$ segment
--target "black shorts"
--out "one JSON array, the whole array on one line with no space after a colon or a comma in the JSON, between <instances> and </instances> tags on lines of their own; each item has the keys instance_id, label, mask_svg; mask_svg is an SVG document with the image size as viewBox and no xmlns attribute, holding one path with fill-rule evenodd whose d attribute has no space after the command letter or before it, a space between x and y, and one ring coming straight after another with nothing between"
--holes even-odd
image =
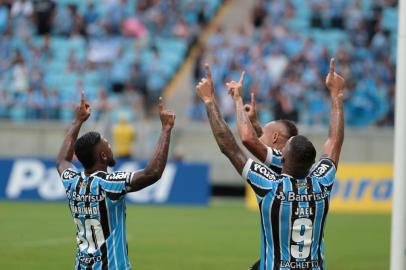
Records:
<instances>
[{"instance_id":1,"label":"black shorts","mask_svg":"<svg viewBox=\"0 0 406 270\"><path fill-rule=\"evenodd\" d=\"M259 270L260 266L260 260L257 261L257 262L253 264L254 265L250 267L249 270Z\"/></svg>"}]
</instances>

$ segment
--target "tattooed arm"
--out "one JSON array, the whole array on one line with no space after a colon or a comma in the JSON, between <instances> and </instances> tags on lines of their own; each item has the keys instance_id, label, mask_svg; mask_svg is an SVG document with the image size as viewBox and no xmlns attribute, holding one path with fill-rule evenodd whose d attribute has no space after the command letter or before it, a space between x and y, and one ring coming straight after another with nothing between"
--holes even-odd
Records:
<instances>
[{"instance_id":1,"label":"tattooed arm","mask_svg":"<svg viewBox=\"0 0 406 270\"><path fill-rule=\"evenodd\" d=\"M162 129L160 137L157 146L153 155L145 169L135 172L132 177L129 184L129 188L128 192L132 192L140 190L157 182L161 177L166 165L167 161L171 132L174 125L175 119L175 115L173 112L164 109L163 104L162 98L160 98L159 105L160 117L162 124Z\"/></svg>"},{"instance_id":2,"label":"tattooed arm","mask_svg":"<svg viewBox=\"0 0 406 270\"><path fill-rule=\"evenodd\" d=\"M223 154L226 155L238 172L241 174L245 165L247 161L247 158L243 151L241 150L228 126L222 117L215 100L214 93L214 89L210 70L208 65L206 63L206 71L207 79L203 79L197 86L197 93L200 99L204 102L210 124L213 134L220 149Z\"/></svg>"},{"instance_id":3,"label":"tattooed arm","mask_svg":"<svg viewBox=\"0 0 406 270\"><path fill-rule=\"evenodd\" d=\"M205 106L213 134L220 149L223 154L226 155L238 172L241 174L243 170L244 166L247 161L247 157L240 148L237 143L233 135L228 126L222 117L214 99L213 101L205 102Z\"/></svg>"},{"instance_id":4,"label":"tattooed arm","mask_svg":"<svg viewBox=\"0 0 406 270\"><path fill-rule=\"evenodd\" d=\"M331 59L330 64L330 70L328 75L326 79L326 84L330 92L331 98L331 106L330 121L328 138L324 146L323 151L323 156L326 156L330 158L338 165L341 149L343 143L344 137L344 124L343 101L343 90L345 86L345 80L339 75L334 71L334 59Z\"/></svg>"},{"instance_id":5,"label":"tattooed arm","mask_svg":"<svg viewBox=\"0 0 406 270\"><path fill-rule=\"evenodd\" d=\"M262 136L263 132L262 128L257 118L256 103L255 93L252 92L251 95L251 102L250 104L246 104L244 105L244 109L248 115L250 121L253 127L258 138Z\"/></svg>"},{"instance_id":6,"label":"tattooed arm","mask_svg":"<svg viewBox=\"0 0 406 270\"><path fill-rule=\"evenodd\" d=\"M67 133L66 133L64 141L60 149L56 162L57 171L61 175L64 170L73 166L71 162L74 154L74 144L77 140L78 134L83 123L89 118L90 114L90 105L86 101L85 96L82 90L81 96L81 100L79 106L75 109L76 116L74 121L70 127Z\"/></svg>"},{"instance_id":7,"label":"tattooed arm","mask_svg":"<svg viewBox=\"0 0 406 270\"><path fill-rule=\"evenodd\" d=\"M226 84L228 89L229 94L231 95L234 101L236 106L237 124L238 132L241 140L245 147L257 158L262 162L266 162L268 154L268 148L258 137L258 130L254 129L253 121L251 121L253 111L255 110L255 96L253 92L251 95L251 104L249 105L251 110L251 118L250 113L247 109L248 104L244 106L241 94L242 90L245 73L243 72L238 82L234 81L229 82ZM259 129L263 130L259 125Z\"/></svg>"}]
</instances>

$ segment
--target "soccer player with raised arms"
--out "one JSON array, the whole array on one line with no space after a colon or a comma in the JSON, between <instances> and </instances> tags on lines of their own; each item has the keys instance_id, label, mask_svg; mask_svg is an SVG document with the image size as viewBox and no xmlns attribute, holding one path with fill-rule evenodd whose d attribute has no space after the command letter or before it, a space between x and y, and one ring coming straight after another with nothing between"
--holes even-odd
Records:
<instances>
[{"instance_id":1,"label":"soccer player with raised arms","mask_svg":"<svg viewBox=\"0 0 406 270\"><path fill-rule=\"evenodd\" d=\"M261 259L258 269L262 270L299 269L325 270L323 233L329 206L330 195L344 138L343 91L346 81L334 71L334 58L330 63L330 69L325 82L331 94L331 105L330 122L328 138L324 145L321 158L314 166L316 151L313 145L306 137L299 135L290 138L282 150L282 174L278 174L263 164L249 159L239 147L232 133L222 117L215 100L214 89L209 68L206 64L206 75L196 87L199 98L204 102L213 134L222 153L227 156L235 168L252 187L258 199L261 218L261 228L263 232L263 245L261 245ZM243 106L240 87L232 89L232 95L237 106ZM238 110L237 120L247 125L251 125L245 110ZM240 80L242 86L243 75Z\"/></svg>"},{"instance_id":2,"label":"soccer player with raised arms","mask_svg":"<svg viewBox=\"0 0 406 270\"><path fill-rule=\"evenodd\" d=\"M255 94L251 92L251 102L242 106L236 106L236 114L241 113L240 110L246 110L251 125L241 122L241 118L237 117L238 133L243 144L257 159L272 169L275 173L280 174L282 170L281 163L281 151L291 137L298 135L298 131L294 122L282 119L269 122L262 128L257 120L256 111L256 103ZM233 96L233 89L238 88L242 89L243 79L239 82L231 81L226 84L230 95ZM250 269L258 269L261 260L256 261ZM261 234L261 240L263 237ZM244 77L245 74L241 75Z\"/></svg>"},{"instance_id":3,"label":"soccer player with raised arms","mask_svg":"<svg viewBox=\"0 0 406 270\"><path fill-rule=\"evenodd\" d=\"M257 120L256 111L256 103L255 94L251 92L251 100L250 104L246 104L242 107L236 108L238 109L245 110L251 123L250 128L238 129L239 136L244 146L259 160L269 167L274 171L279 174L281 173L281 151L291 137L298 135L298 129L293 121L282 119L272 121L268 123L262 128ZM232 95L232 91L240 82L231 81L226 84L230 95ZM237 109L236 111L236 115L238 113ZM241 124L237 122L238 125Z\"/></svg>"},{"instance_id":4,"label":"soccer player with raised arms","mask_svg":"<svg viewBox=\"0 0 406 270\"><path fill-rule=\"evenodd\" d=\"M97 132L89 132L77 139L81 126L90 116L90 105L86 102L84 93L82 91L80 104L76 109L75 119L67 132L57 158L57 170L61 177L67 196L70 210L76 227L77 251L75 269L101 269L116 270L132 269L129 261L126 237L126 212L125 197L126 193L137 191L151 185L160 179L166 165L171 133L175 119L175 114L165 108L161 97L159 101L159 113L162 126L161 134L155 151L145 169L133 172L118 172L108 173L107 168L116 165L109 143ZM84 168L83 172L76 169L71 163L74 153Z\"/></svg>"}]
</instances>

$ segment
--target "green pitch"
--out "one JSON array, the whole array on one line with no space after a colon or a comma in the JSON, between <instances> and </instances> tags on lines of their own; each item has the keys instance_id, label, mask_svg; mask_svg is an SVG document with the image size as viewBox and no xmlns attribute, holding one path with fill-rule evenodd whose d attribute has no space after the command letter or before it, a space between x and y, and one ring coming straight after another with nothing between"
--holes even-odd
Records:
<instances>
[{"instance_id":1,"label":"green pitch","mask_svg":"<svg viewBox=\"0 0 406 270\"><path fill-rule=\"evenodd\" d=\"M242 201L238 201L214 201L208 208L135 206L130 205L127 209L127 231L130 260L135 270L232 270L245 269L259 257L259 218L257 213L246 210ZM67 204L19 203L0 202L0 226L1 230L0 261L0 269L53 269L73 269L75 249L74 225ZM357 215L329 214L325 231L327 269L332 270L358 270L362 269L375 270L389 269L390 215Z\"/></svg>"}]
</instances>

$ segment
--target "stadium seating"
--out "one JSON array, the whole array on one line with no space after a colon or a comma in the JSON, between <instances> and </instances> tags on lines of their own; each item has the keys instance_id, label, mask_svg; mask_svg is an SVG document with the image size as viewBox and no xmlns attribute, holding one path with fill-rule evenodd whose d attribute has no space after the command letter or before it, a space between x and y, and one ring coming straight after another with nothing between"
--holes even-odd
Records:
<instances>
[{"instance_id":1,"label":"stadium seating","mask_svg":"<svg viewBox=\"0 0 406 270\"><path fill-rule=\"evenodd\" d=\"M245 69L247 73L245 98L249 98L248 91L253 88L257 93L261 110L259 117L264 121L280 118L288 118L306 125L326 125L328 121L329 98L323 84L324 76L327 71L329 58L334 55L337 60L337 67L346 77L348 84L345 103L347 124L352 126L381 125L393 125L393 88L395 80L395 72L397 25L397 16L396 1L375 1L363 0L359 1L341 0L323 1L276 0L272 1L258 1L256 8L262 9L265 16L258 19L260 25L253 25L254 30L247 34L241 34L239 28L236 33L217 33L210 38L204 58L208 59L217 78L216 89L222 94L226 80L238 78L240 70ZM281 93L291 106L290 112L281 113L274 110L281 107L277 97ZM192 113L191 119L205 119L200 114ZM282 72L282 76L275 76L274 69ZM228 112L228 120L233 122L233 114ZM230 41L229 36L237 36L236 42ZM240 55L231 59L229 55ZM190 111L197 112L197 107ZM257 15L254 10L253 18Z\"/></svg>"},{"instance_id":2,"label":"stadium seating","mask_svg":"<svg viewBox=\"0 0 406 270\"><path fill-rule=\"evenodd\" d=\"M24 107L31 107L35 110L49 104L46 100L37 99L39 104L28 102L30 95L28 89L33 87L33 71L40 74L37 82L40 86L33 90L35 95L41 95L37 92L56 90L60 100L60 112L56 118L69 121L72 116L72 98L80 87L85 89L89 98L96 98L100 89L107 89L110 99L115 99L118 94L113 92L114 74L119 74L121 81L116 82L127 86L132 65L137 63L147 76L154 63L154 56L161 65L160 74L153 74L161 78L161 82L154 82L155 89L148 89L146 91L161 92L177 71L187 54L188 49L194 41L195 29L201 27L202 22L211 18L221 4L221 0L206 0L198 1L184 0L171 2L167 1L159 1L151 5L148 1L134 0L118 0L114 1L94 0L94 12L98 17L93 26L99 24L95 33L90 30L89 23L83 23L82 28L86 29L87 35L76 33L74 27L66 34L63 29L78 20L85 20L89 1L75 0L57 0L52 30L50 37L37 35L35 27L31 18L34 14L22 15L11 14L11 8L13 4L0 6L3 10L8 10L10 21L8 25L8 31L0 32L0 41L7 50L3 51L4 55L0 61L0 91L7 91L12 99L12 105L0 105L0 117L21 121L25 119L50 118L42 113L37 113L33 117ZM112 15L120 15L118 27L126 20L135 18L147 30L144 36L125 35L123 28L115 32L106 28L112 19ZM164 12L180 12L179 17L184 19L189 30L183 35L179 36L172 32L178 20L164 15ZM26 106L17 107L17 99L22 95L27 101ZM16 88L16 80L28 80L28 85L21 86L21 89ZM21 33L18 24L28 25L28 34ZM19 66L16 61L17 52L21 53L23 64ZM163 20L165 31L160 31L157 20ZM78 10L78 19L70 9L73 4ZM147 3L142 12L137 9L142 2ZM139 93L140 89L132 89ZM119 71L127 73L121 75Z\"/></svg>"}]
</instances>

